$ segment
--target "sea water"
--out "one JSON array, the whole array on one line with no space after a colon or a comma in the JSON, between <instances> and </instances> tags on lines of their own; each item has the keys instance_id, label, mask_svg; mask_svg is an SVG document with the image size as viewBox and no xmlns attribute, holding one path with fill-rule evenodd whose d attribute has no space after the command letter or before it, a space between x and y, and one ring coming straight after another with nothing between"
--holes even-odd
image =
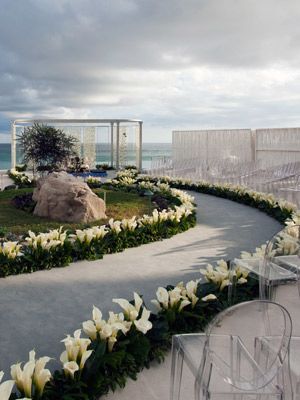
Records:
<instances>
[{"instance_id":1,"label":"sea water","mask_svg":"<svg viewBox=\"0 0 300 400\"><path fill-rule=\"evenodd\" d=\"M172 143L143 143L142 148L142 167L146 169L151 167L151 161L158 157L171 157L172 149ZM8 170L11 166L11 145L8 143L0 143L0 170ZM96 143L96 163L110 163L110 159L111 155L110 150L110 145L106 143ZM126 165L135 164L136 157L135 150L130 148L124 153L123 158ZM17 163L22 163L21 156L17 154Z\"/></svg>"}]
</instances>

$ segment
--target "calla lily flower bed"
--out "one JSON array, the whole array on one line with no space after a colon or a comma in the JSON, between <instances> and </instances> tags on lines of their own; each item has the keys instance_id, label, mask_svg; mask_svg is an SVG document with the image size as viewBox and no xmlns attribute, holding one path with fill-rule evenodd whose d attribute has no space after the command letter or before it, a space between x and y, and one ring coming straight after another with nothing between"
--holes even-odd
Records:
<instances>
[{"instance_id":1,"label":"calla lily flower bed","mask_svg":"<svg viewBox=\"0 0 300 400\"><path fill-rule=\"evenodd\" d=\"M175 286L161 287L157 289L156 296L152 301L158 309L157 313L151 313L147 308L141 296L135 293L132 302L125 299L113 299L120 307L123 312L117 313L110 312L105 320L100 309L94 306L89 320L84 321L79 329L61 341L64 351L59 356L63 368L52 373L46 366L52 360L46 356L37 358L34 350L30 351L28 361L24 364L18 363L11 366L11 379L0 384L0 400L26 399L40 400L69 400L73 399L88 400L95 400L118 387L124 387L128 378L136 379L139 371L150 366L153 361L161 362L171 345L171 338L174 333L193 332L203 330L206 324L219 312L228 306L228 286L223 284L229 272L226 261L220 261L215 269L208 268L200 271L206 278L206 283L201 283L199 279L190 281L185 286L182 281ZM257 295L258 286L257 281L248 276L247 272L240 269L236 271L237 287L235 301L243 301ZM0 383L4 374L0 373Z\"/></svg>"},{"instance_id":2,"label":"calla lily flower bed","mask_svg":"<svg viewBox=\"0 0 300 400\"><path fill-rule=\"evenodd\" d=\"M243 204L256 208L274 218L283 224L288 219L297 211L297 207L293 204L283 199L276 199L273 194L269 193L258 192L241 185L225 184L212 184L206 181L193 182L192 180L186 179L173 179L167 176L155 178L146 175L145 179L147 179L154 184L158 181L162 183L169 184L174 188L177 188L183 190L188 190L200 193L207 194L231 200Z\"/></svg>"},{"instance_id":3,"label":"calla lily flower bed","mask_svg":"<svg viewBox=\"0 0 300 400\"><path fill-rule=\"evenodd\" d=\"M196 222L195 209L192 196L176 189L172 189L169 185L157 183L151 186L155 195L167 208L158 207L158 209L154 209L151 215L145 215L139 218L135 217L118 220L110 219L107 225L95 226L84 229L77 229L73 232L64 230L63 227L39 234L29 231L24 240L16 241L3 241L0 245L0 277L65 266L69 265L72 261L101 259L104 255L122 251L127 248L167 238L184 231L194 226ZM116 190L137 192L142 195L145 189L138 181L136 171L126 170L126 175L122 171L116 179L102 186ZM127 175L134 177L130 179Z\"/></svg>"},{"instance_id":4,"label":"calla lily flower bed","mask_svg":"<svg viewBox=\"0 0 300 400\"><path fill-rule=\"evenodd\" d=\"M228 289L233 276L236 284L234 303L252 299L258 296L258 283L248 272L240 267L230 272L228 262L220 259L215 266L209 265L204 269L200 270L199 279L193 280L185 284L181 282L174 286L161 287L156 290L156 298L151 301L158 308L156 313L150 312L139 294L134 293L132 302L125 299L112 299L123 310L119 313L110 312L105 320L100 309L94 306L92 312L91 319L83 322L81 327L61 341L65 348L60 357L62 368L52 374L46 365L51 362L49 357L37 358L33 349L29 354L29 361L24 364L18 363L11 367L11 379L0 384L0 400L30 399L37 400L69 400L73 399L86 400L95 400L111 390L125 386L127 378L136 379L137 375L143 368L147 368L155 361L161 362L169 348L173 334L202 331L210 320L219 312L228 306ZM236 201L251 203L281 221L285 221L287 225L300 224L300 213L288 203L274 201L271 197L267 198L265 194L251 193L247 189L229 186L214 186L202 183L198 185L177 180L174 185L182 188L208 192L225 197L233 196ZM174 183L170 179L158 180L150 178L137 178L128 174L118 177L117 182L107 183L131 191L136 184L151 190L160 185L166 185L160 189L169 191L168 186ZM241 257L263 257L264 245L253 254L242 252ZM91 231L78 234L74 242L84 243L87 234L93 235ZM53 240L63 240L65 233L59 230ZM112 220L110 229L119 231L120 225L114 225ZM35 244L36 238L32 234L28 240ZM191 199L187 194L177 195L181 198ZM92 256L102 253L96 247ZM96 232L101 237L105 227ZM149 216L145 219L153 218L156 222L156 216ZM194 215L192 211L185 219ZM0 371L0 382L4 375ZM272 206L276 211L271 212Z\"/></svg>"}]
</instances>

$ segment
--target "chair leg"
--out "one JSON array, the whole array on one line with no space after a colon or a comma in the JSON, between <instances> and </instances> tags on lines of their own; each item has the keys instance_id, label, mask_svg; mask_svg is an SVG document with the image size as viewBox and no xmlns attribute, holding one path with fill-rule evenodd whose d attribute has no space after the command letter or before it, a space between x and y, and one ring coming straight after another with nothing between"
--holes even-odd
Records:
<instances>
[{"instance_id":1,"label":"chair leg","mask_svg":"<svg viewBox=\"0 0 300 400\"><path fill-rule=\"evenodd\" d=\"M235 304L236 298L236 278L234 277L230 283L228 287L228 302L229 306L231 306Z\"/></svg>"},{"instance_id":2,"label":"chair leg","mask_svg":"<svg viewBox=\"0 0 300 400\"><path fill-rule=\"evenodd\" d=\"M293 387L292 376L290 361L290 349L291 351L290 347L287 354L286 366L287 364L287 370L285 375L284 370L281 371L281 377L280 375L281 380L279 383L283 390L284 395L283 396L284 400L295 400L296 397L297 399L297 388Z\"/></svg>"},{"instance_id":3,"label":"chair leg","mask_svg":"<svg viewBox=\"0 0 300 400\"><path fill-rule=\"evenodd\" d=\"M172 351L172 359L171 370L170 393L170 400L180 400L180 395L182 376L184 354L181 348L177 345L176 341L176 337L173 338Z\"/></svg>"},{"instance_id":4,"label":"chair leg","mask_svg":"<svg viewBox=\"0 0 300 400\"><path fill-rule=\"evenodd\" d=\"M209 362L205 361L202 365L202 367L201 371L198 375L195 380L194 389L194 396L195 400L210 400L209 387L212 371L212 364Z\"/></svg>"}]
</instances>

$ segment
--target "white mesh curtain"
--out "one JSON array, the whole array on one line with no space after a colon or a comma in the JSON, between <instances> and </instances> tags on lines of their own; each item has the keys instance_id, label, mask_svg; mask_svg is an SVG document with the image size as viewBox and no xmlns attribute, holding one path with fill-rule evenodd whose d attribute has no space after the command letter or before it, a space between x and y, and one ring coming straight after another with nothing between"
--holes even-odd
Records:
<instances>
[{"instance_id":1,"label":"white mesh curtain","mask_svg":"<svg viewBox=\"0 0 300 400\"><path fill-rule=\"evenodd\" d=\"M81 141L82 143L81 134L81 127L75 126L57 126L55 127L60 129L68 135L73 137L78 140L77 141L75 146L75 150L79 157L81 157L81 152L82 154L81 147Z\"/></svg>"},{"instance_id":2,"label":"white mesh curtain","mask_svg":"<svg viewBox=\"0 0 300 400\"><path fill-rule=\"evenodd\" d=\"M23 154L21 150L19 145L19 141L17 140L16 141L16 163L17 165L23 163ZM16 126L16 138L18 138L19 135L21 135L24 129L24 127L22 126Z\"/></svg>"},{"instance_id":3,"label":"white mesh curtain","mask_svg":"<svg viewBox=\"0 0 300 400\"><path fill-rule=\"evenodd\" d=\"M124 126L120 126L119 133L120 142L119 143L119 163L120 167L123 167L127 165L128 154L127 153L127 140L128 142L127 133L127 128Z\"/></svg>"},{"instance_id":4,"label":"white mesh curtain","mask_svg":"<svg viewBox=\"0 0 300 400\"><path fill-rule=\"evenodd\" d=\"M195 160L195 163L200 163L206 160L207 156L207 131L173 131L172 150L173 161L173 165L175 169L182 167L186 160Z\"/></svg>"},{"instance_id":5,"label":"white mesh curtain","mask_svg":"<svg viewBox=\"0 0 300 400\"><path fill-rule=\"evenodd\" d=\"M122 168L128 165L136 165L137 161L137 155L138 147L136 137L137 133L136 132L136 125L128 125L120 124L119 131L119 166ZM117 138L117 133L116 135L117 128L115 123L114 130L114 153L115 161L117 158L116 144Z\"/></svg>"},{"instance_id":6,"label":"white mesh curtain","mask_svg":"<svg viewBox=\"0 0 300 400\"><path fill-rule=\"evenodd\" d=\"M134 141L132 150L134 154L134 160L133 164L135 164L138 168L139 160L139 154L141 150L141 144L139 140L140 129L140 125L136 125L133 127L133 131Z\"/></svg>"},{"instance_id":7,"label":"white mesh curtain","mask_svg":"<svg viewBox=\"0 0 300 400\"><path fill-rule=\"evenodd\" d=\"M217 158L222 160L228 159L234 161L251 161L252 156L251 151L251 129L236 129L234 130L211 130L207 131L207 160L213 160Z\"/></svg>"},{"instance_id":8,"label":"white mesh curtain","mask_svg":"<svg viewBox=\"0 0 300 400\"><path fill-rule=\"evenodd\" d=\"M199 165L214 160L231 159L235 161L251 161L252 157L252 146L251 129L237 129L235 130L210 130L188 131L173 131L173 136L172 149L174 168L184 160L195 160L195 163Z\"/></svg>"},{"instance_id":9,"label":"white mesh curtain","mask_svg":"<svg viewBox=\"0 0 300 400\"><path fill-rule=\"evenodd\" d=\"M83 127L83 156L85 160L85 162L89 165L90 169L91 167L95 167L96 153L96 145L95 141L96 137L96 127Z\"/></svg>"},{"instance_id":10,"label":"white mesh curtain","mask_svg":"<svg viewBox=\"0 0 300 400\"><path fill-rule=\"evenodd\" d=\"M300 161L300 128L278 128L276 129L260 129L256 130L256 160L261 162L264 167L268 167Z\"/></svg>"},{"instance_id":11,"label":"white mesh curtain","mask_svg":"<svg viewBox=\"0 0 300 400\"><path fill-rule=\"evenodd\" d=\"M127 149L127 154L126 165L136 165L137 167L137 145L138 147L137 141L136 126L132 124L130 125L126 125Z\"/></svg>"}]
</instances>

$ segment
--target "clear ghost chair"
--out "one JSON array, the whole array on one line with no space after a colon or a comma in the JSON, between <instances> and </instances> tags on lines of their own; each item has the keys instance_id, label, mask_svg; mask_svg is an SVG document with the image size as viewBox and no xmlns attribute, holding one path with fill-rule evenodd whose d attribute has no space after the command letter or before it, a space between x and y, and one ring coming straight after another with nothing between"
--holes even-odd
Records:
<instances>
[{"instance_id":1,"label":"clear ghost chair","mask_svg":"<svg viewBox=\"0 0 300 400\"><path fill-rule=\"evenodd\" d=\"M171 386L170 400L193 398L190 392L192 379L194 383L194 396L196 400L258 399L263 400L283 399L283 388L277 383L281 380L276 378L281 372L282 366L288 351L292 328L291 319L286 309L279 304L264 300L256 300L249 302L244 302L228 308L216 316L207 328L205 334L195 334L177 335L173 336L172 351ZM261 341L266 337L271 339L276 337L271 346L266 346L263 352L258 352L257 337ZM184 370L183 366L189 367Z\"/></svg>"},{"instance_id":2,"label":"clear ghost chair","mask_svg":"<svg viewBox=\"0 0 300 400\"><path fill-rule=\"evenodd\" d=\"M297 302L299 306L300 250L300 225L289 225L275 234L269 241L267 244L263 261L260 268L260 299L266 299L273 300L283 305L291 311L292 311L291 307ZM286 271L286 273L291 275L286 279L282 280L278 279L277 281L270 278L275 275L278 269Z\"/></svg>"},{"instance_id":3,"label":"clear ghost chair","mask_svg":"<svg viewBox=\"0 0 300 400\"><path fill-rule=\"evenodd\" d=\"M300 191L300 175L298 170L297 172L291 180L290 182L289 180L289 185L287 187L283 187L278 190L285 191L293 191L297 192Z\"/></svg>"},{"instance_id":4,"label":"clear ghost chair","mask_svg":"<svg viewBox=\"0 0 300 400\"><path fill-rule=\"evenodd\" d=\"M285 306L292 315L289 303L293 303L293 308L296 302L298 306L300 287L300 225L289 225L278 232L268 241L263 257L236 258L231 261L230 266L230 271L229 304L233 304L235 301L236 284L235 279L235 272L238 268L242 268L248 271L252 277L258 280L259 284L259 298L275 301ZM300 335L300 323L299 325L299 337Z\"/></svg>"},{"instance_id":5,"label":"clear ghost chair","mask_svg":"<svg viewBox=\"0 0 300 400\"><path fill-rule=\"evenodd\" d=\"M300 225L292 225L286 227L273 236L267 245L261 271L260 280L260 299L271 299L284 306L290 313L293 323L293 333L290 345L290 354L285 363L284 374L285 381L291 380L292 388L292 395L294 399L300 399L300 324L299 313L300 299L299 295L300 281ZM291 274L289 279L282 281L278 281L270 280L270 276L273 274L276 268L282 268L286 271ZM267 343L272 347L272 340L265 338L262 350L267 347Z\"/></svg>"},{"instance_id":6,"label":"clear ghost chair","mask_svg":"<svg viewBox=\"0 0 300 400\"><path fill-rule=\"evenodd\" d=\"M246 270L250 277L257 281L259 288L259 293L256 295L261 299L265 299L277 301L275 296L276 288L280 285L293 282L297 282L297 276L294 271L289 270L273 262L269 258L267 264L265 259L261 257L251 257L247 258L235 258L230 263L229 277L230 281L228 291L228 303L231 305L239 301L238 296L238 286L237 271Z\"/></svg>"}]
</instances>

